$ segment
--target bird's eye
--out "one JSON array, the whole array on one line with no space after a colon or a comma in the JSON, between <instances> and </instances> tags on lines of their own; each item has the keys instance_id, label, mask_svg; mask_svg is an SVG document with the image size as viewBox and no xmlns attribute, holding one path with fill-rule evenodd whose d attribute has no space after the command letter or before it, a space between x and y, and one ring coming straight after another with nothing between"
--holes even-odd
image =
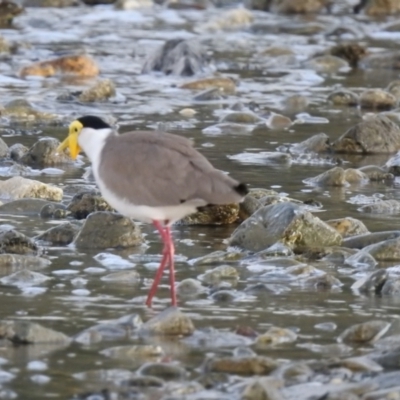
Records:
<instances>
[{"instance_id":1,"label":"bird's eye","mask_svg":"<svg viewBox=\"0 0 400 400\"><path fill-rule=\"evenodd\" d=\"M77 134L78 132L78 128L74 128L74 130Z\"/></svg>"}]
</instances>

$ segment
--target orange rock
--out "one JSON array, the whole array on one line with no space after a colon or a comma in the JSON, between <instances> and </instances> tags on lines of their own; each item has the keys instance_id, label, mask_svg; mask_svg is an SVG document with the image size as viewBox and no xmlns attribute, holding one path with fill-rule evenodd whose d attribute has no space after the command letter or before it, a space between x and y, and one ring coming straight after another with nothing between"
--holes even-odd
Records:
<instances>
[{"instance_id":1,"label":"orange rock","mask_svg":"<svg viewBox=\"0 0 400 400\"><path fill-rule=\"evenodd\" d=\"M33 76L38 76L49 77L58 74L71 75L83 77L92 77L98 75L99 69L97 65L93 59L86 55L75 55L71 56L66 56L33 64L23 68L20 72L20 77Z\"/></svg>"}]
</instances>

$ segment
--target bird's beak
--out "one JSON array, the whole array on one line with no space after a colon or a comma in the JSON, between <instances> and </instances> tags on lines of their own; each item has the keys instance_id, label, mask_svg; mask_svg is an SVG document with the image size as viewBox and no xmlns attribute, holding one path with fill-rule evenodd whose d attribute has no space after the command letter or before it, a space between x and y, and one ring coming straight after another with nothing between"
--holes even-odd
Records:
<instances>
[{"instance_id":1,"label":"bird's beak","mask_svg":"<svg viewBox=\"0 0 400 400\"><path fill-rule=\"evenodd\" d=\"M75 160L81 149L78 143L78 132L73 132L71 128L68 137L60 144L56 150L58 153L63 151L67 148L69 148L70 153L70 157Z\"/></svg>"}]
</instances>

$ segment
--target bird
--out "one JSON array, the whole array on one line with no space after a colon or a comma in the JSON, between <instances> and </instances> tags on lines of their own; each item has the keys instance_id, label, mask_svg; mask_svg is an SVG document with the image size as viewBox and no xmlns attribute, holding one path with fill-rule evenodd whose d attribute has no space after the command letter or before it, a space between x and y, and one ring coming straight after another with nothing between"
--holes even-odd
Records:
<instances>
[{"instance_id":1,"label":"bird","mask_svg":"<svg viewBox=\"0 0 400 400\"><path fill-rule=\"evenodd\" d=\"M199 152L193 146L192 141L184 137L161 131L132 131L120 134L101 118L97 116L89 115L78 118L70 123L68 136L57 148L58 153L68 148L72 159L75 159L82 150L91 162L93 175L103 197L117 212L129 218L153 224L159 233L164 246L160 263L145 303L150 308L165 268L168 264L171 301L172 306L177 306L175 286L174 258L175 250L171 232L171 224L207 205L238 203L242 201L248 192L247 185L236 180L216 168Z\"/></svg>"}]
</instances>

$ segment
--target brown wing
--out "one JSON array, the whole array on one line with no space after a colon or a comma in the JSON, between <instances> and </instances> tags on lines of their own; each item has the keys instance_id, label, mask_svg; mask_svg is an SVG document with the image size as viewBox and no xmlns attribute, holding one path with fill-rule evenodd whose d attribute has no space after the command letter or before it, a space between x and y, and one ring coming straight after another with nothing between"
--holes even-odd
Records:
<instances>
[{"instance_id":1,"label":"brown wing","mask_svg":"<svg viewBox=\"0 0 400 400\"><path fill-rule=\"evenodd\" d=\"M239 202L245 193L241 192L242 186L237 189L239 183L212 166L207 159L193 148L190 141L182 137L162 132L143 132L139 131L112 136L106 140L99 167L99 172L108 188L120 197L124 198L137 205L160 206L178 205L184 201L196 199L201 199L208 204L221 204Z\"/></svg>"}]
</instances>

